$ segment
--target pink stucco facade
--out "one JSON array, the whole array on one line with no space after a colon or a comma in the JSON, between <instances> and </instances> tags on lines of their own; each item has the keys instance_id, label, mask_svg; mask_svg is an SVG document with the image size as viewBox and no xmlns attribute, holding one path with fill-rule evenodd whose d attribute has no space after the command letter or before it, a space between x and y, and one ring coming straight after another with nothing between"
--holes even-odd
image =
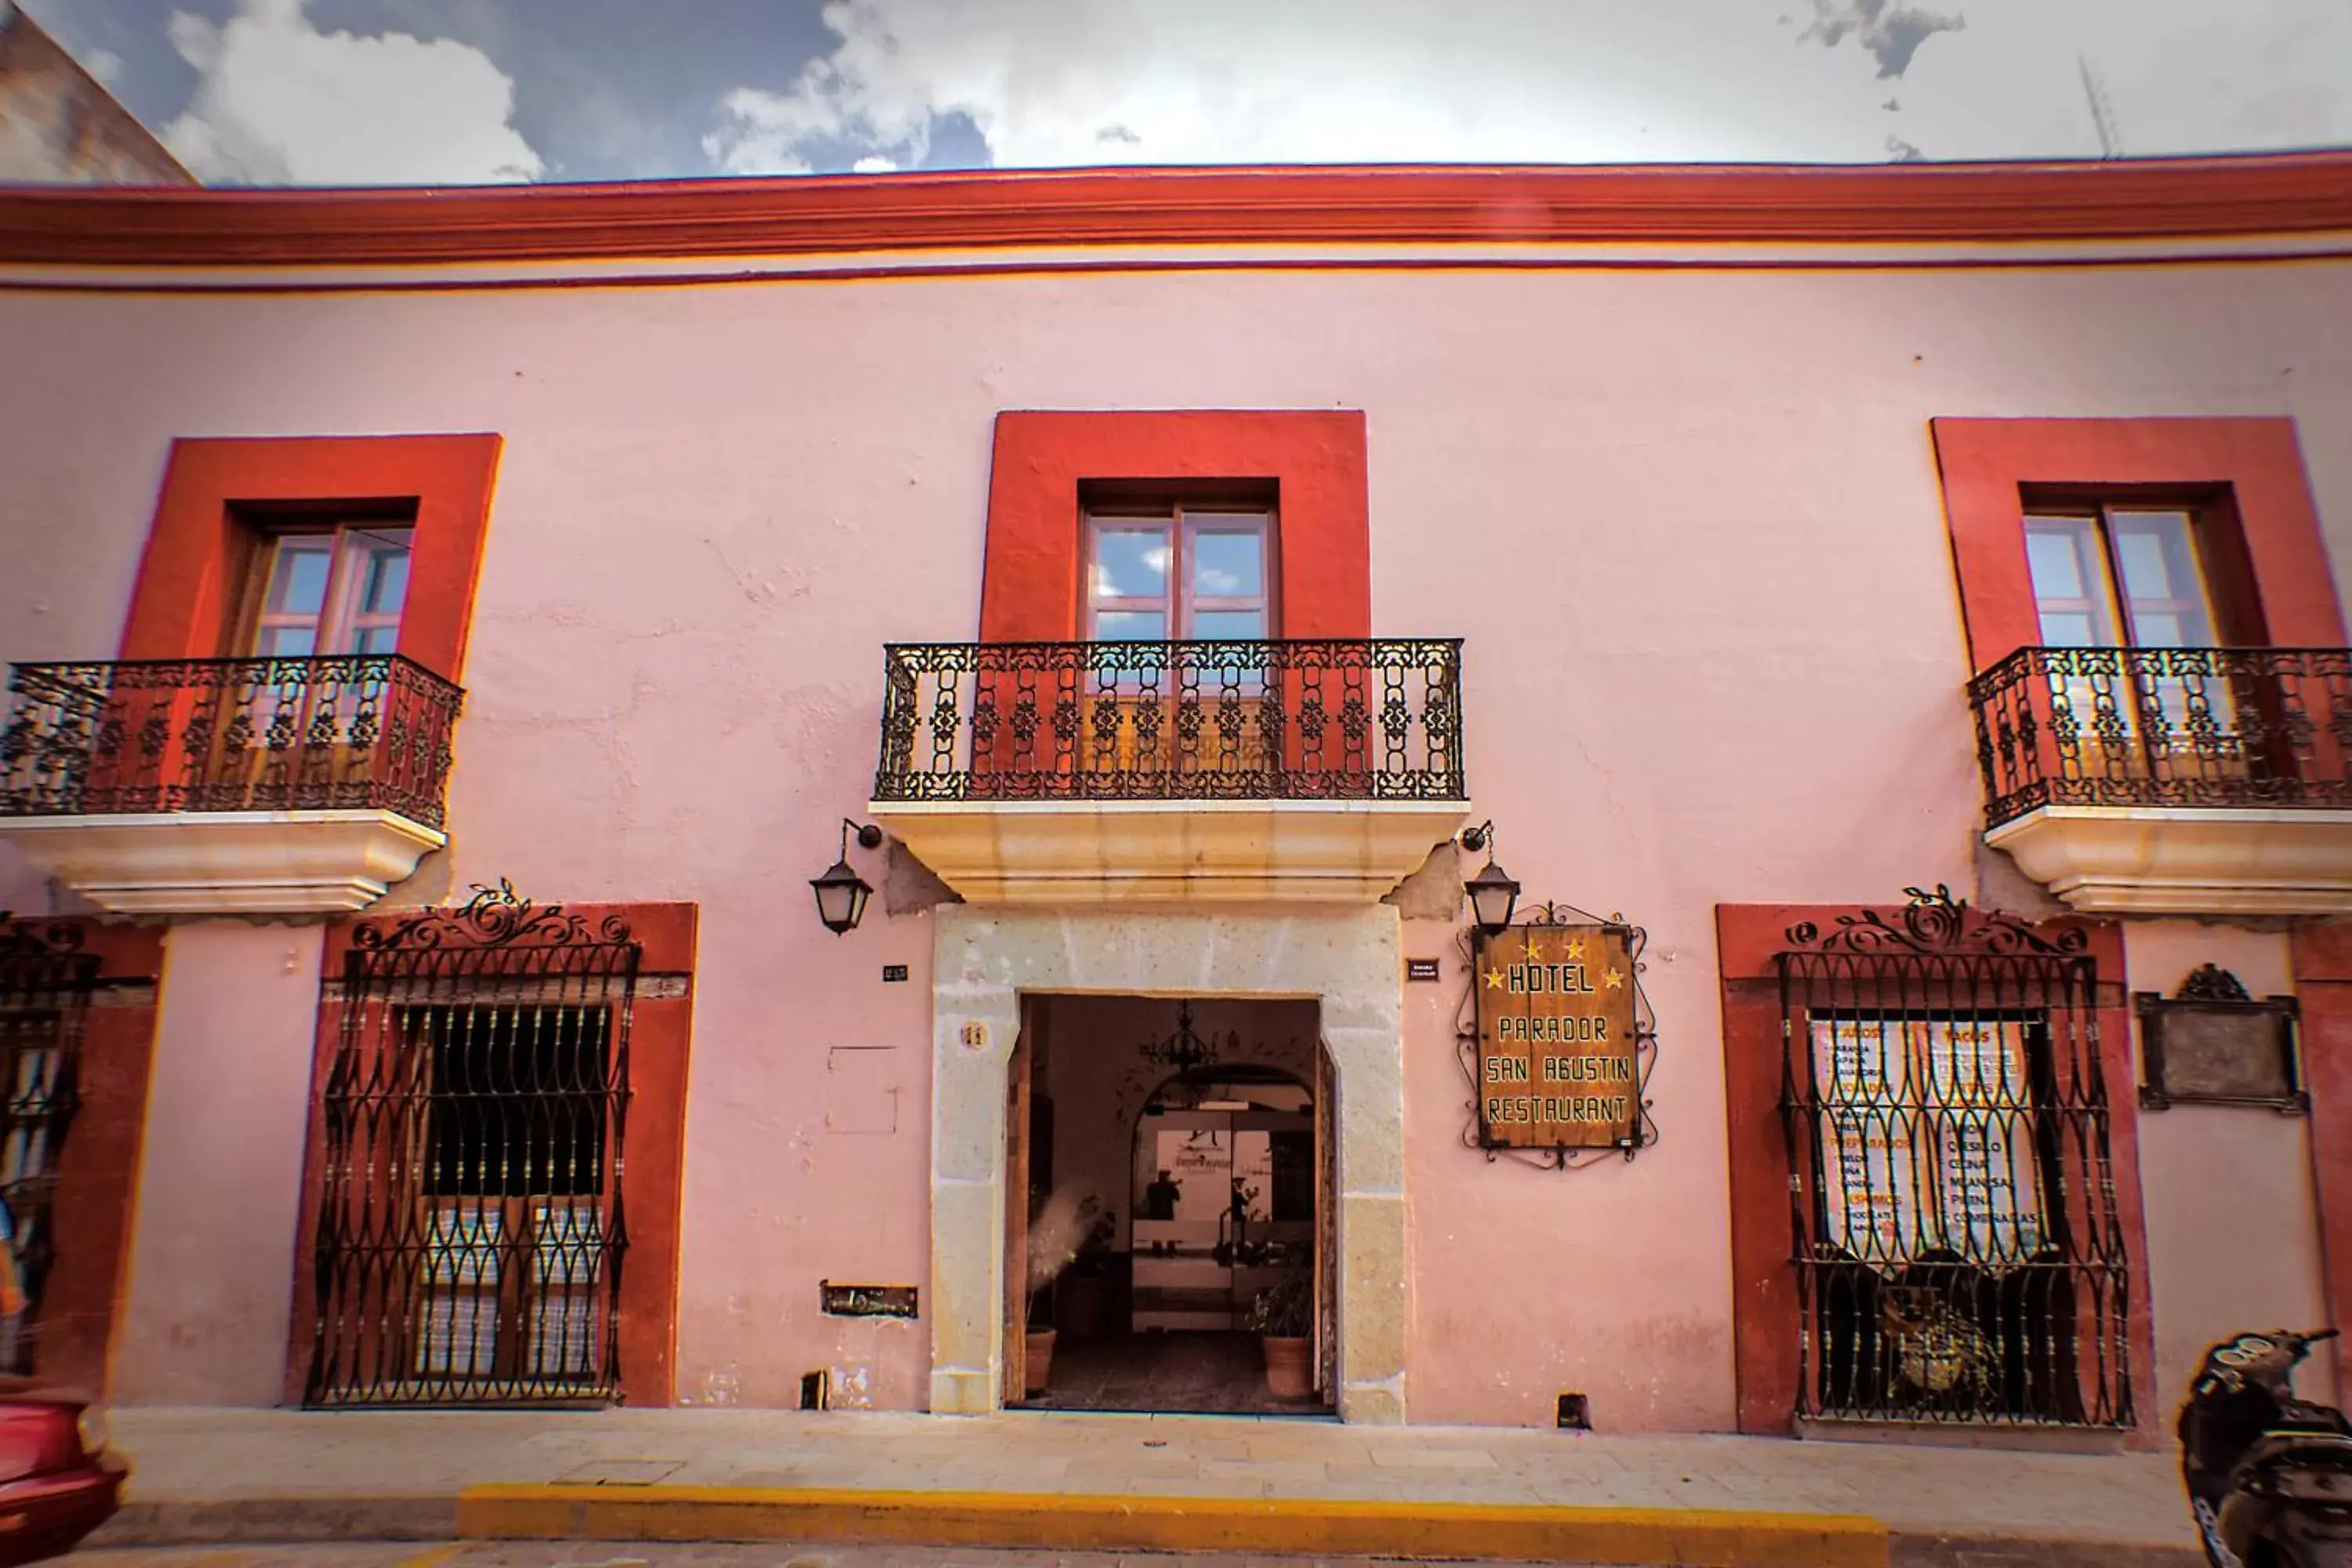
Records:
<instances>
[{"instance_id":1,"label":"pink stucco facade","mask_svg":"<svg viewBox=\"0 0 2352 1568\"><path fill-rule=\"evenodd\" d=\"M110 659L117 647L172 442L192 437L498 432L504 443L476 597L448 801L449 841L371 913L446 901L503 878L541 900L698 904L673 1394L681 1405L792 1405L810 1369L832 1368L835 1404L921 1409L931 1363L924 1324L820 1316L817 1281L930 1279L934 916L873 910L846 937L819 928L805 889L873 783L883 640L969 640L979 619L992 420L1003 409L1358 409L1367 425L1372 633L1465 637L1466 769L1475 809L1528 894L1624 914L1648 930L1657 1145L1566 1175L1491 1162L1463 1142L1467 1092L1454 1051L1460 919L1404 919L1405 955L1444 959L1444 984L1401 985L1409 1420L1549 1425L1568 1389L1611 1431L1727 1431L1737 1415L1718 904L1886 904L1917 885L2040 915L2056 906L1980 839L1983 796L1963 683L1970 673L1929 421L1952 417L2290 417L2339 583L2352 553L2352 253L2271 261L2251 242L2190 265L2121 246L2032 262L1770 250L1666 249L1603 265L1561 247L1547 267L1358 268L1343 247L1299 247L1307 266L1097 272L662 282L650 266L597 286L529 287L530 267L464 274L501 287L330 290L276 277L271 289L79 290L74 268L26 264L0 282L0 661ZM282 1398L317 983L314 931L206 920L173 931L117 1374L123 1400L255 1405ZM2194 1351L2242 1319L2317 1320L2326 1307L2307 1122L2267 1112L2185 1107L2139 1122L2158 1367L2133 1369L2144 1415L2166 1420ZM2135 922L2124 988L2169 992L2195 963L2222 961L2261 994L2294 992L2278 921L2216 925ZM0 844L0 910L85 911Z\"/></svg>"}]
</instances>

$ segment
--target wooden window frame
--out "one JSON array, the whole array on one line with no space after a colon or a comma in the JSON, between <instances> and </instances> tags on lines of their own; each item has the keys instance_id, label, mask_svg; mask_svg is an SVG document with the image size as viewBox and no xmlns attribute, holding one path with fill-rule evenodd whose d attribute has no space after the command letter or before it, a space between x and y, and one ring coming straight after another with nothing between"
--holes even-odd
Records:
<instances>
[{"instance_id":1,"label":"wooden window frame","mask_svg":"<svg viewBox=\"0 0 2352 1568\"><path fill-rule=\"evenodd\" d=\"M2087 523L2102 577L2095 613L2112 639L2087 647L2143 647L2260 646L2260 601L2249 591L2250 574L2243 568L2244 549L2225 496L2135 495L2126 490L2111 490L2089 496L2043 498L2030 489L2024 493L2021 527L2029 540L2046 522ZM2207 642L2151 642L2141 637L2117 549L2115 520L2118 513L2169 513L2184 515L2199 598L2164 601L2201 616L2210 635ZM2048 640L2041 623L2042 598L2028 567L2029 589L2033 594L2037 636Z\"/></svg>"},{"instance_id":2,"label":"wooden window frame","mask_svg":"<svg viewBox=\"0 0 2352 1568\"><path fill-rule=\"evenodd\" d=\"M1098 616L1105 612L1161 613L1168 640L1195 639L1195 614L1258 610L1265 630L1258 640L1274 640L1282 635L1277 579L1278 517L1274 505L1234 501L1174 500L1162 506L1107 503L1087 506L1083 515L1083 559L1081 623L1087 641L1099 641ZM1161 525L1168 531L1170 556L1163 577L1163 594L1156 598L1101 595L1093 586L1100 534L1107 529L1149 524ZM1242 532L1229 521L1243 515L1254 519L1260 551L1261 591L1255 595L1211 595L1205 600L1192 593L1189 577L1196 538L1202 531ZM1224 521L1213 524L1194 520L1195 512Z\"/></svg>"},{"instance_id":3,"label":"wooden window frame","mask_svg":"<svg viewBox=\"0 0 2352 1568\"><path fill-rule=\"evenodd\" d=\"M274 523L266 518L243 520L257 535L234 630L232 647L239 656L268 657L258 649L263 634L275 624L312 626L316 630L311 655L281 657L360 657L350 644L361 631L391 628L396 637L405 609L406 594L404 590L402 612L390 616L363 615L357 607L370 551L357 542L362 535L399 533L414 572L415 526L412 516L396 512L381 517L342 515L320 520ZM329 573L317 614L305 616L273 616L268 607L269 588L285 543L292 539L329 539Z\"/></svg>"}]
</instances>

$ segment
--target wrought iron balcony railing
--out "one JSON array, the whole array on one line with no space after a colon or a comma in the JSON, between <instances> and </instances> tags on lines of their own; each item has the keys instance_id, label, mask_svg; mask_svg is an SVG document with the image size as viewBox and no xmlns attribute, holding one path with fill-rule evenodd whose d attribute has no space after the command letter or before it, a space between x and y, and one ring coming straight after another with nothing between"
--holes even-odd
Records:
<instances>
[{"instance_id":1,"label":"wrought iron balcony railing","mask_svg":"<svg viewBox=\"0 0 2352 1568\"><path fill-rule=\"evenodd\" d=\"M1377 639L890 645L886 650L886 692L876 800L895 802L1037 799L1465 799L1459 639Z\"/></svg>"},{"instance_id":2,"label":"wrought iron balcony railing","mask_svg":"<svg viewBox=\"0 0 2352 1568\"><path fill-rule=\"evenodd\" d=\"M2287 808L2352 807L2352 650L2337 648L2072 648L2024 647L1969 682L1990 828L2046 805Z\"/></svg>"},{"instance_id":3,"label":"wrought iron balcony railing","mask_svg":"<svg viewBox=\"0 0 2352 1568\"><path fill-rule=\"evenodd\" d=\"M429 827L441 827L452 731L464 695L458 687L402 656L18 664L10 674L5 724L0 724L0 816L95 816L142 813L387 809Z\"/></svg>"}]
</instances>

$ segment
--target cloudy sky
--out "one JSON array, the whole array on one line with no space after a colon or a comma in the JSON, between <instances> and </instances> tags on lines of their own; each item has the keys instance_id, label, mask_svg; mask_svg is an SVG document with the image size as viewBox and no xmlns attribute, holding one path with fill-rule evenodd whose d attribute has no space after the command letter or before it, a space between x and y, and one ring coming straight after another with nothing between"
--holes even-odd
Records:
<instances>
[{"instance_id":1,"label":"cloudy sky","mask_svg":"<svg viewBox=\"0 0 2352 1568\"><path fill-rule=\"evenodd\" d=\"M476 183L955 167L1357 162L1872 162L2099 155L2096 91L2121 152L2130 156L2352 144L2352 0L19 0L208 182L272 184Z\"/></svg>"}]
</instances>

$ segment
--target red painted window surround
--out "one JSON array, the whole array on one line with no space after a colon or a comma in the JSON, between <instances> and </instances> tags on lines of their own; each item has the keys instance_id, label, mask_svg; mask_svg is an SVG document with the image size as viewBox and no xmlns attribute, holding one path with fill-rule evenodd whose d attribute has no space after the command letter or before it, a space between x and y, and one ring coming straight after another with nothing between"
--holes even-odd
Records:
<instances>
[{"instance_id":1,"label":"red painted window surround","mask_svg":"<svg viewBox=\"0 0 2352 1568\"><path fill-rule=\"evenodd\" d=\"M95 1391L102 1400L110 1390L112 1356L126 1292L136 1184L156 1030L164 932L162 927L35 918L32 924L77 928L82 939L79 951L99 956L101 982L145 982L147 989L125 994L119 1004L91 1007L85 1016L75 1087L79 1102L60 1152L52 1226L60 1242L44 1295L36 1372L42 1381Z\"/></svg>"},{"instance_id":2,"label":"red painted window surround","mask_svg":"<svg viewBox=\"0 0 2352 1568\"><path fill-rule=\"evenodd\" d=\"M1082 637L1084 536L1079 491L1083 481L1160 481L1180 493L1184 480L1270 480L1276 489L1276 578L1282 588L1279 637L1363 639L1370 635L1366 421L1361 411L1189 411L1004 412L997 416L988 509L980 635L982 641L1070 641Z\"/></svg>"},{"instance_id":3,"label":"red painted window surround","mask_svg":"<svg viewBox=\"0 0 2352 1568\"><path fill-rule=\"evenodd\" d=\"M628 1249L619 1300L618 1362L623 1403L637 1407L674 1404L686 1100L693 1004L690 983L684 994L654 996L641 993L630 1003L629 1089L626 1159ZM342 1003L322 998L316 1034L285 1398L292 1405L303 1399L316 1324L316 1231L324 1173L323 1089L341 1037ZM689 902L565 904L564 910L596 930L617 917L643 946L638 976L694 974L698 936L698 906ZM321 978L340 981L356 932L366 928L386 929L415 912L406 910L387 915L335 920L326 926Z\"/></svg>"},{"instance_id":4,"label":"red painted window surround","mask_svg":"<svg viewBox=\"0 0 2352 1568\"><path fill-rule=\"evenodd\" d=\"M239 506L403 500L415 503L411 580L398 638L398 651L451 680L459 680L502 438L495 434L416 436L181 438L173 448L121 644L121 658L212 658L235 653L225 645L254 534L236 513Z\"/></svg>"},{"instance_id":5,"label":"red painted window surround","mask_svg":"<svg viewBox=\"0 0 2352 1568\"><path fill-rule=\"evenodd\" d=\"M2243 542L2264 642L2278 647L2339 647L2346 642L2342 613L2291 417L2012 419L1937 418L1932 423L1972 668L1980 670L2041 639L2024 542L2025 493L2028 489L2168 492L2226 501Z\"/></svg>"},{"instance_id":6,"label":"red painted window surround","mask_svg":"<svg viewBox=\"0 0 2352 1568\"><path fill-rule=\"evenodd\" d=\"M2303 927L2292 936L2293 971L2301 1016L2299 1042L2306 1088L2311 1099L2311 1142L2315 1201L2320 1221L2325 1298L2330 1323L2352 1322L2352 924L2340 921ZM2352 1390L2352 1368L2339 1368L2339 1390Z\"/></svg>"},{"instance_id":7,"label":"red painted window surround","mask_svg":"<svg viewBox=\"0 0 2352 1568\"><path fill-rule=\"evenodd\" d=\"M1832 930L1839 916L1861 913L1854 906L1717 905L1728 1145L1737 1426L1743 1434L1788 1434L1798 1392L1801 1320L1795 1273L1790 1260L1790 1161L1780 1106L1784 1044L1776 955L1789 946L1785 932L1801 921ZM2079 928L2099 972L2096 1017L2109 1110L2110 1161L2118 1217L2129 1266L2131 1370L2138 1422L2134 1447L2159 1443L2169 1414L2156 1408L2157 1373L2139 1163L2131 1025L2125 996L2123 936L2116 922L2065 917L2037 927L2045 934ZM1899 909L1879 910L1892 923L1899 922Z\"/></svg>"}]
</instances>

